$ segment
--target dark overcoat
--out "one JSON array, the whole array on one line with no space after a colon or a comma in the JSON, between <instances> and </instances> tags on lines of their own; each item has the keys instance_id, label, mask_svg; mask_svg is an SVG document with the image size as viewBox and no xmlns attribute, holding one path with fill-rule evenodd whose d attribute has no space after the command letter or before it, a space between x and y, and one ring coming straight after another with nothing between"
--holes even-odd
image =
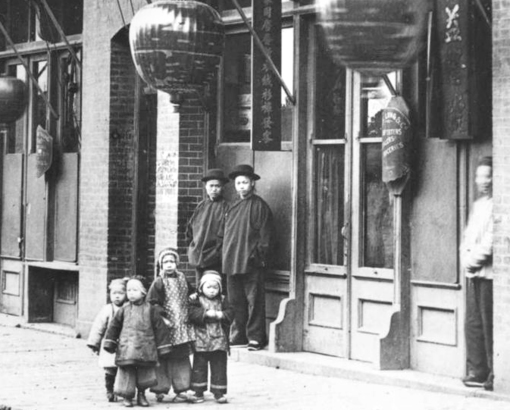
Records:
<instances>
[{"instance_id":1,"label":"dark overcoat","mask_svg":"<svg viewBox=\"0 0 510 410\"><path fill-rule=\"evenodd\" d=\"M190 264L194 267L202 268L215 267L221 265L222 249L222 242L220 234L223 230L224 219L228 206L228 202L221 197L213 201L208 198L199 203L188 223L186 234L189 243L188 252L188 259Z\"/></svg>"},{"instance_id":2,"label":"dark overcoat","mask_svg":"<svg viewBox=\"0 0 510 410\"><path fill-rule=\"evenodd\" d=\"M258 269L267 265L268 254L273 226L273 220L271 211L268 205L262 198L255 194L250 195L252 196L235 201L227 212L225 219L225 224L223 240L222 265L223 273L230 275L248 273L254 269Z\"/></svg>"},{"instance_id":3,"label":"dark overcoat","mask_svg":"<svg viewBox=\"0 0 510 410\"><path fill-rule=\"evenodd\" d=\"M148 367L155 366L158 362L158 356L164 356L170 353L171 348L169 336L169 332L156 308L145 301L139 304L129 302L122 306L116 313L107 330L104 343L104 349L111 353L116 352L116 358L115 362L117 366L137 366Z\"/></svg>"}]
</instances>

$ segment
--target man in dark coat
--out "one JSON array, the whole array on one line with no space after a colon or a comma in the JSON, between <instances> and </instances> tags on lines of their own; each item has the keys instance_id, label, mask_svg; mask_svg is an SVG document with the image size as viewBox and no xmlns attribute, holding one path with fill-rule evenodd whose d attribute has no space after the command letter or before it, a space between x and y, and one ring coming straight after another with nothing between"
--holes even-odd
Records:
<instances>
[{"instance_id":1,"label":"man in dark coat","mask_svg":"<svg viewBox=\"0 0 510 410\"><path fill-rule=\"evenodd\" d=\"M223 231L224 218L227 211L228 205L222 194L224 185L229 182L221 169L210 169L202 179L208 197L199 203L188 223L186 233L189 245L188 250L188 258L189 262L197 271L197 282L205 270L213 270L221 272L222 246L220 230Z\"/></svg>"},{"instance_id":2,"label":"man in dark coat","mask_svg":"<svg viewBox=\"0 0 510 410\"><path fill-rule=\"evenodd\" d=\"M225 219L225 227L223 241L223 271L226 275L229 300L235 312L230 335L231 346L243 346L248 345L248 350L259 350L264 347L267 342L265 320L265 299L264 278L272 229L272 213L266 202L260 197L254 193L256 180L260 179L250 165L238 165L228 176L235 181L235 188L240 197L230 206Z\"/></svg>"}]
</instances>

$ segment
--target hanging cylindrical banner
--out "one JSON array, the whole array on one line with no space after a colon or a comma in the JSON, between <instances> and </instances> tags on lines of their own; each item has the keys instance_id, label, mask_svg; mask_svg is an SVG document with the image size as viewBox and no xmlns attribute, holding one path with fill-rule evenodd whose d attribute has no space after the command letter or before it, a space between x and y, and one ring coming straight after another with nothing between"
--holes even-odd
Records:
<instances>
[{"instance_id":1,"label":"hanging cylindrical banner","mask_svg":"<svg viewBox=\"0 0 510 410\"><path fill-rule=\"evenodd\" d=\"M49 133L43 128L39 125L36 131L36 177L38 178L42 176L51 166L53 157L53 139Z\"/></svg>"},{"instance_id":2,"label":"hanging cylindrical banner","mask_svg":"<svg viewBox=\"0 0 510 410\"><path fill-rule=\"evenodd\" d=\"M382 118L382 178L391 193L397 196L401 194L410 175L411 166L410 163L410 151L412 134L411 125L409 117L409 110L403 98L399 96L394 96L383 111Z\"/></svg>"}]
</instances>

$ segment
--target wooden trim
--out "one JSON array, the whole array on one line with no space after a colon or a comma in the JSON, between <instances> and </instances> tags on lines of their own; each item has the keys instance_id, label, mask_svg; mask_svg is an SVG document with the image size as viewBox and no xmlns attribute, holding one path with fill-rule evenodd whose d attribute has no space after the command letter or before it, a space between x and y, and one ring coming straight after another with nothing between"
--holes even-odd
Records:
<instances>
[{"instance_id":1,"label":"wooden trim","mask_svg":"<svg viewBox=\"0 0 510 410\"><path fill-rule=\"evenodd\" d=\"M415 280L411 280L411 284L414 286L421 287L435 288L442 289L446 289L459 290L463 287L458 283L454 283L436 282L431 281Z\"/></svg>"},{"instance_id":2,"label":"wooden trim","mask_svg":"<svg viewBox=\"0 0 510 410\"><path fill-rule=\"evenodd\" d=\"M80 267L76 264L55 261L53 262L27 262L26 264L28 268L42 268L46 269L64 271L75 272L79 272Z\"/></svg>"}]
</instances>

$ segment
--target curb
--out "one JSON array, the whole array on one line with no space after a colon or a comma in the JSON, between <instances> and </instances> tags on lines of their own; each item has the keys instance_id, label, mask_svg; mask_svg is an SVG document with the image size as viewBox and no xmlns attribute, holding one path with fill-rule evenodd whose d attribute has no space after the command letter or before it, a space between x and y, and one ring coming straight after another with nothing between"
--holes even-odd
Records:
<instances>
[{"instance_id":1,"label":"curb","mask_svg":"<svg viewBox=\"0 0 510 410\"><path fill-rule=\"evenodd\" d=\"M486 391L482 389L465 387L459 379L428 374L411 370L374 370L369 363L364 363L304 352L294 353L273 353L266 350L251 352L241 348L231 348L231 360L281 369L302 373L328 377L334 377L385 385L461 396L488 399L498 401L506 401L510 403L510 395Z\"/></svg>"}]
</instances>

